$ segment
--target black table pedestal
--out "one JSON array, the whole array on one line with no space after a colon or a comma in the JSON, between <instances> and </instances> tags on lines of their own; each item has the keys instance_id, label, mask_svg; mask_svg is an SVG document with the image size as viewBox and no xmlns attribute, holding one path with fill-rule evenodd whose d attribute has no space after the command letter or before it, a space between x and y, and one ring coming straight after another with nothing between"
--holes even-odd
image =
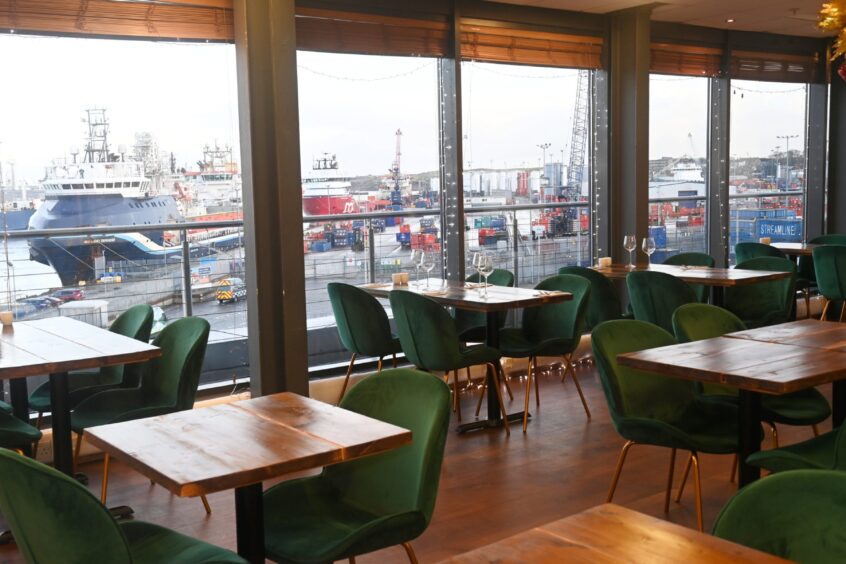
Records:
<instances>
[{"instance_id":1,"label":"black table pedestal","mask_svg":"<svg viewBox=\"0 0 846 564\"><path fill-rule=\"evenodd\" d=\"M249 562L263 564L265 560L264 525L263 520L263 492L262 483L235 488L235 497L237 544L237 553Z\"/></svg>"}]
</instances>

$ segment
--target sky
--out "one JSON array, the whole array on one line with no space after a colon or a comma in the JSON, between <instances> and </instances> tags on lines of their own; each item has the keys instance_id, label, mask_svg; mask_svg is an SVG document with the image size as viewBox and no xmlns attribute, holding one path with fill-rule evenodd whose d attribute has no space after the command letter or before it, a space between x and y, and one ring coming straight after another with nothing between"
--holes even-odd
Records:
<instances>
[{"instance_id":1,"label":"sky","mask_svg":"<svg viewBox=\"0 0 846 564\"><path fill-rule=\"evenodd\" d=\"M3 34L0 38L0 65L4 78L0 94L0 157L8 178L8 161L14 161L18 178L37 182L52 159L69 155L71 148L84 146L85 124L81 121L85 108L104 107L111 122L111 149L132 144L135 132L153 132L163 150L173 152L178 165L195 169L205 144L232 145L238 158L238 117L235 61L233 45L19 36ZM298 63L302 173L308 176L314 158L325 152L337 155L342 171L347 175L386 174L394 159L397 129L402 130L401 167L408 174L438 169L438 99L436 59L412 57L381 57L299 52ZM549 143L546 160L568 160L577 78L576 70L466 62L462 67L465 165L476 167L538 166L545 152L538 146ZM799 135L790 141L792 149L804 145L804 89L801 85L734 81L732 85L732 156L765 156L784 143L777 135ZM706 155L707 80L699 78L652 76L649 157Z\"/></svg>"}]
</instances>

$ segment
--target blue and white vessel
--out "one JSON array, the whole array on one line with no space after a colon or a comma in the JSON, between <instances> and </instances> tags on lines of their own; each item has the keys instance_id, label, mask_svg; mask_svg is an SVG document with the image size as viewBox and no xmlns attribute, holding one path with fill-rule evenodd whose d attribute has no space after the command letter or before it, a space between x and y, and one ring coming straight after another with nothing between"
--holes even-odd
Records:
<instances>
[{"instance_id":1,"label":"blue and white vessel","mask_svg":"<svg viewBox=\"0 0 846 564\"><path fill-rule=\"evenodd\" d=\"M97 265L113 261L136 261L181 259L180 250L164 246L164 232L151 226L182 221L182 216L172 195L158 195L152 179L145 174L145 162L133 159L121 146L118 154L111 153L107 142L108 126L104 109L87 110L88 137L81 163L74 156L73 163L55 162L49 167L42 183L44 201L29 221L29 230L111 226L137 226L137 232L98 235L94 229L90 235L30 238L30 258L53 267L64 285L75 285L95 278Z\"/></svg>"}]
</instances>

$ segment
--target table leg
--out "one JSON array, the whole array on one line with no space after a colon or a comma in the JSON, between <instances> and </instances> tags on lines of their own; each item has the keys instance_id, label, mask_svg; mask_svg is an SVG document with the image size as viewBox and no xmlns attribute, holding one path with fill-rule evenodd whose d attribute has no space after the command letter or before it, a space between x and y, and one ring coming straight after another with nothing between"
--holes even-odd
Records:
<instances>
[{"instance_id":1,"label":"table leg","mask_svg":"<svg viewBox=\"0 0 846 564\"><path fill-rule=\"evenodd\" d=\"M832 424L833 428L837 428L843 423L846 418L846 380L838 380L833 383L832 400Z\"/></svg>"},{"instance_id":2,"label":"table leg","mask_svg":"<svg viewBox=\"0 0 846 564\"><path fill-rule=\"evenodd\" d=\"M13 411L13 416L29 424L28 390L25 377L9 380L10 394L10 399ZM32 454L30 445L23 445L21 448L25 455L29 456Z\"/></svg>"},{"instance_id":3,"label":"table leg","mask_svg":"<svg viewBox=\"0 0 846 564\"><path fill-rule=\"evenodd\" d=\"M739 393L739 418L738 422L739 444L738 458L739 462L739 476L738 487L740 488L760 478L760 468L746 464L746 460L748 456L760 450L761 402L761 395L757 392L741 389Z\"/></svg>"},{"instance_id":4,"label":"table leg","mask_svg":"<svg viewBox=\"0 0 846 564\"><path fill-rule=\"evenodd\" d=\"M265 563L264 527L263 518L263 495L262 482L235 489L236 528L237 540L237 553L251 563Z\"/></svg>"},{"instance_id":5,"label":"table leg","mask_svg":"<svg viewBox=\"0 0 846 564\"><path fill-rule=\"evenodd\" d=\"M723 307L724 301L724 287L720 286L711 286L711 302L714 306Z\"/></svg>"},{"instance_id":6,"label":"table leg","mask_svg":"<svg viewBox=\"0 0 846 564\"><path fill-rule=\"evenodd\" d=\"M68 387L67 372L50 374L51 413L53 437L54 466L63 473L73 476L73 461L70 416L70 409Z\"/></svg>"},{"instance_id":7,"label":"table leg","mask_svg":"<svg viewBox=\"0 0 846 564\"><path fill-rule=\"evenodd\" d=\"M462 433L468 431L502 426L503 425L500 405L493 379L494 376L489 369L486 374L487 382L487 419L462 424L457 427L457 432ZM486 319L486 345L495 348L499 348L499 312L487 312ZM523 417L523 411L513 413L508 413L508 421L522 421Z\"/></svg>"}]
</instances>

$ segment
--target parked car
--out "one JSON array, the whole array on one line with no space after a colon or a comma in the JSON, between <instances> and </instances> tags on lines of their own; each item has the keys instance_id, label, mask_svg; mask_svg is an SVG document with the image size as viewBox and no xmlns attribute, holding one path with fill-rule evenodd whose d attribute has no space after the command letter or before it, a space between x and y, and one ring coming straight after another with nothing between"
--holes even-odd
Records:
<instances>
[{"instance_id":1,"label":"parked car","mask_svg":"<svg viewBox=\"0 0 846 564\"><path fill-rule=\"evenodd\" d=\"M37 310L41 310L49 308L55 305L50 298L42 296L37 297L31 297L19 299L17 303L24 304L28 304L33 306Z\"/></svg>"},{"instance_id":2,"label":"parked car","mask_svg":"<svg viewBox=\"0 0 846 564\"><path fill-rule=\"evenodd\" d=\"M216 293L216 298L219 303L234 302L246 297L247 291L246 286L242 279L233 277L223 279L218 285Z\"/></svg>"},{"instance_id":3,"label":"parked car","mask_svg":"<svg viewBox=\"0 0 846 564\"><path fill-rule=\"evenodd\" d=\"M60 299L63 303L68 301L83 300L85 299L85 294L83 290L78 288L65 288L53 292L52 297Z\"/></svg>"}]
</instances>

